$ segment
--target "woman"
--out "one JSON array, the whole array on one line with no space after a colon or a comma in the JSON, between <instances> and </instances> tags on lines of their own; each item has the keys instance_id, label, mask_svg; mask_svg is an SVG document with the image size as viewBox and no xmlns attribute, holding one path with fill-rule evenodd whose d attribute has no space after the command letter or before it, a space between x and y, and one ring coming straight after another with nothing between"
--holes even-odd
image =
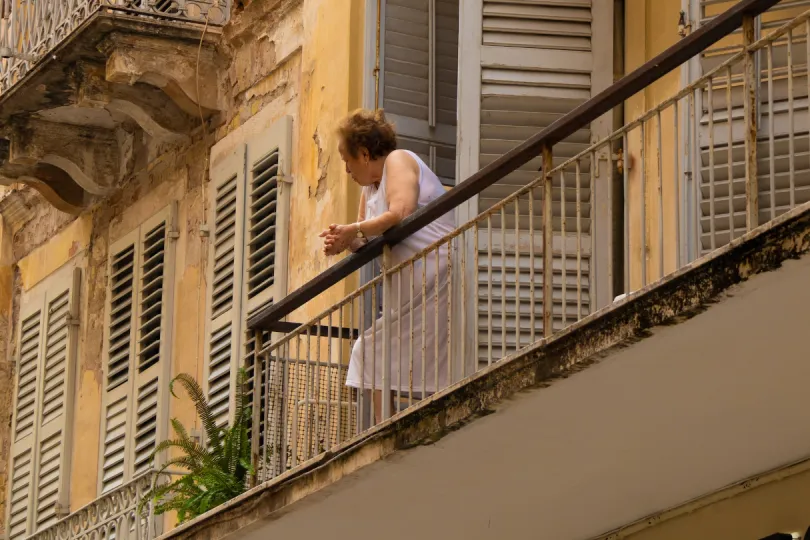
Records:
<instances>
[{"instance_id":1,"label":"woman","mask_svg":"<svg viewBox=\"0 0 810 540\"><path fill-rule=\"evenodd\" d=\"M395 130L382 111L357 110L343 120L338 128L339 152L349 175L362 189L357 222L345 225L334 224L322 233L325 255L336 255L347 249L355 251L372 238L380 235L444 193L444 189L435 173L413 152L398 149ZM407 394L412 387L416 398L431 394L447 385L448 344L447 339L447 245L427 255L426 263L420 258L414 265L413 277L408 265L393 280L400 290L392 299L391 388ZM346 384L351 387L366 390L374 388L375 418L380 421L382 377L382 319L378 319L353 346ZM454 230L453 213L448 213L421 229L392 248L392 264L396 265L409 259ZM436 310L437 304L439 314L437 326Z\"/></svg>"}]
</instances>

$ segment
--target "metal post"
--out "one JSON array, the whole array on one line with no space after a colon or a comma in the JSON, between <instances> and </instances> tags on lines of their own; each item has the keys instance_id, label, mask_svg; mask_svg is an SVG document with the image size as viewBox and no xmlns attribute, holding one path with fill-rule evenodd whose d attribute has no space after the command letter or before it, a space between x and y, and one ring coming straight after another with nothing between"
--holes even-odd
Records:
<instances>
[{"instance_id":1,"label":"metal post","mask_svg":"<svg viewBox=\"0 0 810 540\"><path fill-rule=\"evenodd\" d=\"M758 130L757 115L757 73L755 67L755 52L747 50L744 59L744 111L745 133L745 147L746 157L745 168L746 176L745 180L746 192L746 222L747 230L751 231L758 226L758 197L757 164L757 134ZM750 47L755 40L755 18L747 14L743 20L743 42L745 47Z\"/></svg>"},{"instance_id":2,"label":"metal post","mask_svg":"<svg viewBox=\"0 0 810 540\"><path fill-rule=\"evenodd\" d=\"M542 148L544 184L543 207L543 303L543 328L545 337L550 337L553 332L553 233L552 199L553 195L552 185L553 179L550 173L553 167L553 159L552 148L548 146Z\"/></svg>"},{"instance_id":3,"label":"metal post","mask_svg":"<svg viewBox=\"0 0 810 540\"><path fill-rule=\"evenodd\" d=\"M261 423L261 408L262 366L262 354L259 354L263 347L262 331L254 331L253 374L252 405L251 453L254 470L250 478L250 486L254 487L257 485L259 470L262 465L260 462L260 450L259 446Z\"/></svg>"},{"instance_id":4,"label":"metal post","mask_svg":"<svg viewBox=\"0 0 810 540\"><path fill-rule=\"evenodd\" d=\"M393 294L393 275L390 271L392 267L392 252L390 246L385 245L383 253L383 288L382 297L383 311L382 315L383 321L382 352L382 387L381 391L382 409L382 420L386 420L391 417L391 365L392 322L391 317Z\"/></svg>"}]
</instances>

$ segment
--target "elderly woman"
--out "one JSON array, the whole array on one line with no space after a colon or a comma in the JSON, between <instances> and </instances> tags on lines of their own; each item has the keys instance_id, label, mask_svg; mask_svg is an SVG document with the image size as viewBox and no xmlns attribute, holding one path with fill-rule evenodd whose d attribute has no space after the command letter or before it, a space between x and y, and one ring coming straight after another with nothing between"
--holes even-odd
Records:
<instances>
[{"instance_id":1,"label":"elderly woman","mask_svg":"<svg viewBox=\"0 0 810 540\"><path fill-rule=\"evenodd\" d=\"M361 248L369 239L380 235L444 193L444 189L435 173L413 152L398 149L395 129L386 119L382 111L357 110L343 120L338 129L340 154L349 175L362 189L357 222L343 225L334 224L322 233L325 255L336 255L347 249L354 251ZM420 258L413 266L413 277L409 266L405 267L393 283L401 289L392 301L391 388L406 394L411 391L422 399L447 385L448 344L447 339L447 245L428 254L426 263ZM352 351L346 385L360 389L374 389L375 419L380 420L382 377L382 319L378 319L355 344ZM421 229L392 248L392 263L396 265L411 258L452 231L454 227L453 214L448 213ZM436 314L437 305L439 310L438 325Z\"/></svg>"}]
</instances>

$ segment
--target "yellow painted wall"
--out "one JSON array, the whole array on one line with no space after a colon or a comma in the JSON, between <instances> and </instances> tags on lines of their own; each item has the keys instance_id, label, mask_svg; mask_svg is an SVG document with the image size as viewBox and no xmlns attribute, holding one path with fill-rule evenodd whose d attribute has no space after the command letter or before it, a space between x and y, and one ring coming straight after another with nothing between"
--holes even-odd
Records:
<instances>
[{"instance_id":1,"label":"yellow painted wall","mask_svg":"<svg viewBox=\"0 0 810 540\"><path fill-rule=\"evenodd\" d=\"M29 222L15 241L0 223L0 318L3 329L11 329L14 264L19 268L20 286L27 290L53 273L80 251L87 250L88 260L82 297L73 463L71 473L70 511L75 510L97 498L103 390L103 339L106 316L109 246L173 200L178 201L173 343L171 375L186 372L202 379L204 359L206 284L208 239L199 233L211 203L206 198L209 147L259 114L269 119L292 115L294 124L289 269L290 292L338 261L322 256L318 234L328 223L355 221L359 190L349 180L338 155L335 128L339 119L362 103L364 0L266 0L247 2L223 31L223 40L231 46L232 64L222 76L229 81L232 94L220 128L206 140L198 140L190 147L161 155L131 179L126 187L57 231L49 222ZM191 403L184 398L170 398L170 414L192 430L201 428ZM0 458L0 506L5 503L8 460L7 422L0 422ZM354 279L321 296L305 310L306 314L321 310L357 287ZM0 412L10 416L13 383L5 391L0 384ZM9 355L2 343L7 336L0 333L0 350ZM12 253L24 254L15 263Z\"/></svg>"},{"instance_id":2,"label":"yellow painted wall","mask_svg":"<svg viewBox=\"0 0 810 540\"><path fill-rule=\"evenodd\" d=\"M646 141L644 158L646 186L644 198L641 193L642 159L642 131L639 126L628 134L628 200L630 207L630 290L636 290L642 286L642 260L646 266L647 284L675 270L677 261L675 199L675 141L672 107L661 115L661 145L658 144L658 119L654 118L645 123L643 136ZM680 40L677 26L681 5L680 0L627 0L625 11L625 48L627 73L632 71ZM680 71L676 70L625 102L625 123L632 121L673 95L680 89ZM663 197L664 266L662 275L660 261L661 246L659 239L659 188ZM646 206L645 227L646 239L642 246L641 207L642 199ZM659 152L661 162L659 175Z\"/></svg>"}]
</instances>

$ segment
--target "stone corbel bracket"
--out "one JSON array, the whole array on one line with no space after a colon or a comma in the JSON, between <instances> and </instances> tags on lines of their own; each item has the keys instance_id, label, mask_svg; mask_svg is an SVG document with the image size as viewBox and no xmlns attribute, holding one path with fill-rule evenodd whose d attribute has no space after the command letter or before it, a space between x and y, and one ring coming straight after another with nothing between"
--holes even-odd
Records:
<instances>
[{"instance_id":1,"label":"stone corbel bracket","mask_svg":"<svg viewBox=\"0 0 810 540\"><path fill-rule=\"evenodd\" d=\"M29 118L26 122L16 122L7 130L6 141L0 148L0 177L4 178L4 183L11 181L24 183L39 191L49 202L62 211L76 213L87 207L95 196L106 196L113 192L119 179L126 171L121 170L122 161L118 141L113 131L99 128L58 123Z\"/></svg>"},{"instance_id":2,"label":"stone corbel bracket","mask_svg":"<svg viewBox=\"0 0 810 540\"><path fill-rule=\"evenodd\" d=\"M162 90L188 115L199 117L201 112L206 118L226 108L224 92L220 86L218 74L227 66L211 42L203 42L202 47L198 43L182 42L172 39L149 36L124 34L113 32L102 41L98 48L107 56L105 80L109 82L130 85L145 83Z\"/></svg>"},{"instance_id":3,"label":"stone corbel bracket","mask_svg":"<svg viewBox=\"0 0 810 540\"><path fill-rule=\"evenodd\" d=\"M146 83L136 83L132 85L108 82L105 78L104 68L84 64L81 68L81 81L79 85L78 106L103 108L113 113L118 113L131 119L145 132L159 143L183 144L189 141L191 131L200 124L200 119L186 113L162 91Z\"/></svg>"}]
</instances>

